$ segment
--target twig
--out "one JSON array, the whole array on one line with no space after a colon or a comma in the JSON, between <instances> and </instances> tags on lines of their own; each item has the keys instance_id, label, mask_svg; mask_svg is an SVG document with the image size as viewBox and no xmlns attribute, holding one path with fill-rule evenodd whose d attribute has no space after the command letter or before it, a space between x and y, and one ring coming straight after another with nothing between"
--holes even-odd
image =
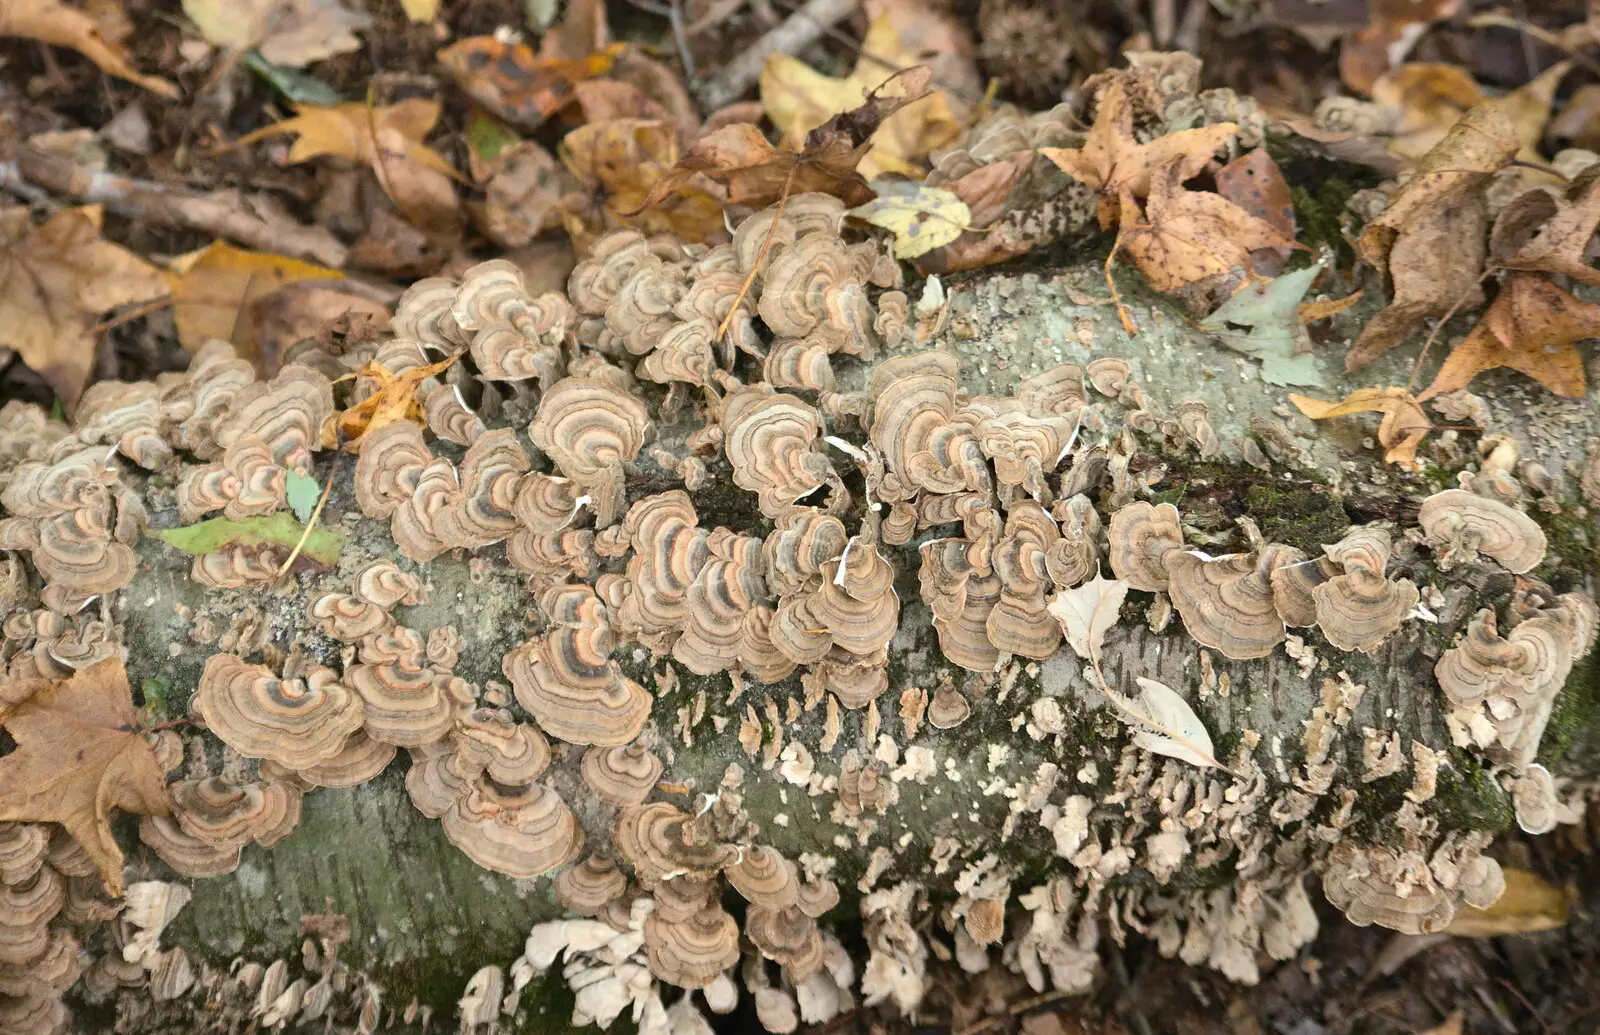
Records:
<instances>
[{"instance_id":1,"label":"twig","mask_svg":"<svg viewBox=\"0 0 1600 1035\"><path fill-rule=\"evenodd\" d=\"M273 584L277 583L289 570L302 551L316 525L331 491L334 471L330 469L327 482L323 489L317 505L306 524L305 530L291 553L273 579Z\"/></svg>"},{"instance_id":2,"label":"twig","mask_svg":"<svg viewBox=\"0 0 1600 1035\"><path fill-rule=\"evenodd\" d=\"M696 91L703 109L714 111L740 98L757 80L769 56L775 53L796 54L818 41L826 30L857 10L859 0L808 0L805 4L722 67Z\"/></svg>"},{"instance_id":3,"label":"twig","mask_svg":"<svg viewBox=\"0 0 1600 1035\"><path fill-rule=\"evenodd\" d=\"M849 34L829 25L823 30L825 35L861 56L874 62L891 74L899 74L907 71L914 66L899 64L865 48L862 41L857 40ZM986 105L992 103L993 95L998 90L998 81L991 80L988 88L980 95L942 80L936 74L932 79L935 86L965 100ZM797 14L799 9L790 8Z\"/></svg>"},{"instance_id":4,"label":"twig","mask_svg":"<svg viewBox=\"0 0 1600 1035\"><path fill-rule=\"evenodd\" d=\"M669 0L669 21L685 74L691 78L696 74L696 70L684 22L681 0Z\"/></svg>"},{"instance_id":5,"label":"twig","mask_svg":"<svg viewBox=\"0 0 1600 1035\"><path fill-rule=\"evenodd\" d=\"M197 194L160 183L84 168L67 158L25 146L17 149L10 161L0 161L0 186L24 195L28 183L87 204L101 204L119 215L156 224L184 227L235 240L257 249L342 267L349 250L325 228L303 225L285 215L257 214L267 202L265 198L250 198L231 190Z\"/></svg>"}]
</instances>

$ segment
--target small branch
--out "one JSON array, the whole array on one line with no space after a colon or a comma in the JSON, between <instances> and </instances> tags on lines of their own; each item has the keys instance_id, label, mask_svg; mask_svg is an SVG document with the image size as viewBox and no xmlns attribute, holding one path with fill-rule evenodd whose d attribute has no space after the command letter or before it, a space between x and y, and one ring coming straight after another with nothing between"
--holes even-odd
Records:
<instances>
[{"instance_id":1,"label":"small branch","mask_svg":"<svg viewBox=\"0 0 1600 1035\"><path fill-rule=\"evenodd\" d=\"M828 29L857 10L859 0L809 0L755 42L751 47L734 57L696 91L704 111L713 111L737 100L756 82L769 56L775 53L796 54L818 41Z\"/></svg>"},{"instance_id":2,"label":"small branch","mask_svg":"<svg viewBox=\"0 0 1600 1035\"><path fill-rule=\"evenodd\" d=\"M254 198L229 190L198 194L160 183L85 168L64 157L25 146L17 149L11 161L0 162L0 186L27 198L30 186L43 188L85 204L100 204L126 218L202 231L218 237L229 238L259 250L315 261L335 268L343 266L349 250L325 228L303 225L277 210L267 198Z\"/></svg>"}]
</instances>

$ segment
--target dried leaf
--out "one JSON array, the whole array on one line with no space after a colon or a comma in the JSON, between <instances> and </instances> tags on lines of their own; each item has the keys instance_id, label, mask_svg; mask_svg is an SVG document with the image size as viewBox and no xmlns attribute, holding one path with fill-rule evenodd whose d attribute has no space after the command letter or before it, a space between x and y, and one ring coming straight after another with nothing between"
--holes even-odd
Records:
<instances>
[{"instance_id":1,"label":"dried leaf","mask_svg":"<svg viewBox=\"0 0 1600 1035\"><path fill-rule=\"evenodd\" d=\"M1345 39L1340 46L1339 65L1341 78L1352 90L1364 94L1374 90L1374 82L1397 61L1402 60L1430 23L1452 17L1460 8L1462 0L1374 0L1367 5L1368 24Z\"/></svg>"},{"instance_id":2,"label":"dried leaf","mask_svg":"<svg viewBox=\"0 0 1600 1035\"><path fill-rule=\"evenodd\" d=\"M1216 335L1223 345L1262 361L1261 377L1269 383L1282 386L1313 386L1325 383L1314 356L1308 351L1310 343L1300 312L1300 302L1323 267L1319 263L1263 283L1248 282L1197 326ZM1250 328L1248 333L1242 333L1234 327Z\"/></svg>"},{"instance_id":3,"label":"dried leaf","mask_svg":"<svg viewBox=\"0 0 1600 1035\"><path fill-rule=\"evenodd\" d=\"M275 65L296 68L340 54L359 50L362 42L354 33L371 26L371 16L345 8L338 0L183 0L184 11L209 43L236 51L257 50L265 60Z\"/></svg>"},{"instance_id":4,"label":"dried leaf","mask_svg":"<svg viewBox=\"0 0 1600 1035\"><path fill-rule=\"evenodd\" d=\"M180 276L173 290L174 319L181 346L192 352L212 338L233 342L248 359L263 361L252 318L253 305L293 281L343 278L343 272L279 255L247 251L218 240L180 263Z\"/></svg>"},{"instance_id":5,"label":"dried leaf","mask_svg":"<svg viewBox=\"0 0 1600 1035\"><path fill-rule=\"evenodd\" d=\"M586 56L559 56L543 52L537 56L527 44L506 42L491 35L465 38L435 54L468 96L502 119L528 129L535 128L573 99L572 85L608 73L624 48L617 44ZM545 51L548 47L551 34L547 34Z\"/></svg>"},{"instance_id":6,"label":"dried leaf","mask_svg":"<svg viewBox=\"0 0 1600 1035\"><path fill-rule=\"evenodd\" d=\"M1378 412L1384 414L1378 430L1378 440L1386 449L1385 462L1414 465L1416 449L1432 427L1418 399L1401 387L1358 389L1339 402L1327 402L1291 393L1287 398L1305 415L1315 421L1365 412Z\"/></svg>"},{"instance_id":7,"label":"dried leaf","mask_svg":"<svg viewBox=\"0 0 1600 1035\"><path fill-rule=\"evenodd\" d=\"M1171 293L1186 286L1252 268L1250 252L1263 247L1297 247L1267 223L1252 216L1215 193L1184 190L1180 185L1184 166L1176 162L1153 180L1144 220L1128 223L1128 212L1123 213L1121 249L1158 292ZM1124 208L1133 203L1125 197Z\"/></svg>"},{"instance_id":8,"label":"dried leaf","mask_svg":"<svg viewBox=\"0 0 1600 1035\"><path fill-rule=\"evenodd\" d=\"M401 6L411 21L422 23L434 21L437 16L440 0L400 0Z\"/></svg>"},{"instance_id":9,"label":"dried leaf","mask_svg":"<svg viewBox=\"0 0 1600 1035\"><path fill-rule=\"evenodd\" d=\"M355 102L326 107L295 105L296 116L238 138L231 147L239 147L270 136L291 133L298 135L287 158L293 164L321 156L335 156L370 166L382 187L407 219L422 227L444 229L454 224L457 202L453 184L454 170L445 159L422 142L438 121L440 105L436 100L414 98L378 108Z\"/></svg>"},{"instance_id":10,"label":"dried leaf","mask_svg":"<svg viewBox=\"0 0 1600 1035\"><path fill-rule=\"evenodd\" d=\"M898 260L915 258L953 241L969 228L971 214L966 204L949 190L903 181L881 181L873 187L880 195L874 200L850 210L849 214L892 232L895 239L894 255Z\"/></svg>"},{"instance_id":11,"label":"dried leaf","mask_svg":"<svg viewBox=\"0 0 1600 1035\"><path fill-rule=\"evenodd\" d=\"M1440 63L1417 62L1407 64L1383 75L1370 85L1373 102L1391 113L1394 121L1386 149L1390 155L1409 161L1416 160L1439 143L1465 112L1489 99L1473 78L1459 66Z\"/></svg>"},{"instance_id":12,"label":"dried leaf","mask_svg":"<svg viewBox=\"0 0 1600 1035\"><path fill-rule=\"evenodd\" d=\"M1417 1033L1417 1035L1463 1035L1464 1014L1463 1010L1458 1009L1451 1012L1444 1021L1437 1025Z\"/></svg>"},{"instance_id":13,"label":"dried leaf","mask_svg":"<svg viewBox=\"0 0 1600 1035\"><path fill-rule=\"evenodd\" d=\"M563 137L557 153L568 170L592 190L591 196L578 198L589 205L588 210L575 207L571 199L562 199L563 218L575 241L626 224L651 233L672 232L694 241L705 241L725 234L721 201L691 176L680 179L667 175L678 160L677 132L673 122L662 120L619 119L580 127Z\"/></svg>"},{"instance_id":14,"label":"dried leaf","mask_svg":"<svg viewBox=\"0 0 1600 1035\"><path fill-rule=\"evenodd\" d=\"M753 123L737 123L713 131L696 140L667 175L657 182L644 202L651 207L700 175L727 188L729 203L762 206L776 202L786 191L790 194L817 192L835 195L849 204L862 204L872 199L872 192L856 169L869 146L853 147L840 136L819 147L798 152L773 146Z\"/></svg>"},{"instance_id":15,"label":"dried leaf","mask_svg":"<svg viewBox=\"0 0 1600 1035\"><path fill-rule=\"evenodd\" d=\"M1542 190L1531 191L1525 196L1537 199L1548 199L1553 211L1537 234L1507 255L1493 257L1496 264L1506 268L1566 275L1592 286L1600 286L1600 272L1587 262L1586 251L1600 221L1600 176L1590 176L1571 201L1557 198ZM1496 222L1496 237L1500 236L1502 221L1512 210L1509 205Z\"/></svg>"},{"instance_id":16,"label":"dried leaf","mask_svg":"<svg viewBox=\"0 0 1600 1035\"><path fill-rule=\"evenodd\" d=\"M271 544L292 549L305 538L301 553L325 567L336 566L341 551L348 541L348 535L339 529L319 526L306 535L306 525L285 510L268 515L258 515L236 520L224 517L209 519L192 525L169 529L150 529L149 534L186 554L198 556L217 552L231 545L251 547Z\"/></svg>"},{"instance_id":17,"label":"dried leaf","mask_svg":"<svg viewBox=\"0 0 1600 1035\"><path fill-rule=\"evenodd\" d=\"M1101 194L1100 220L1103 230L1120 223L1126 216L1118 211L1124 193L1141 200L1152 192L1154 175L1174 167L1177 184L1193 178L1210 162L1216 151L1235 136L1239 126L1231 122L1171 133L1142 144L1133 139L1132 112L1121 80L1113 79L1101 94L1092 127L1082 148L1039 148L1040 152L1070 176Z\"/></svg>"},{"instance_id":18,"label":"dried leaf","mask_svg":"<svg viewBox=\"0 0 1600 1035\"><path fill-rule=\"evenodd\" d=\"M1444 933L1464 937L1482 937L1531 933L1563 927L1568 923L1572 898L1566 891L1551 884L1532 872L1514 867L1504 867L1505 889L1500 898L1486 910L1463 904Z\"/></svg>"},{"instance_id":19,"label":"dried leaf","mask_svg":"<svg viewBox=\"0 0 1600 1035\"><path fill-rule=\"evenodd\" d=\"M59 210L41 225L33 226L26 207L0 208L0 346L13 349L70 407L82 392L95 358L95 337L91 329L99 314L119 306L144 302L166 295L170 289L169 277L134 254L100 238L100 211L97 207Z\"/></svg>"},{"instance_id":20,"label":"dried leaf","mask_svg":"<svg viewBox=\"0 0 1600 1035\"><path fill-rule=\"evenodd\" d=\"M1290 189L1279 167L1265 148L1257 148L1222 167L1215 175L1217 193L1251 215L1269 224L1283 236L1292 240L1296 234L1296 222ZM1283 270L1290 255L1289 249L1261 249L1252 256L1257 271L1269 276L1278 276Z\"/></svg>"},{"instance_id":21,"label":"dried leaf","mask_svg":"<svg viewBox=\"0 0 1600 1035\"><path fill-rule=\"evenodd\" d=\"M900 72L919 64L919 55L908 48L893 18L883 15L873 21L862 44L861 55L850 75L839 80L819 73L794 57L778 53L769 58L760 78L760 98L769 118L783 133L783 146L798 153L810 132L828 123L834 115L860 109L874 92L887 101L914 96L912 81ZM860 163L860 172L870 180L890 172L919 179L925 170L923 161L929 153L952 142L964 128L947 91L940 89L897 109L876 124L871 147Z\"/></svg>"},{"instance_id":22,"label":"dried leaf","mask_svg":"<svg viewBox=\"0 0 1600 1035\"><path fill-rule=\"evenodd\" d=\"M1211 738L1204 724L1185 700L1165 684L1143 677L1136 677L1141 693L1135 698L1125 697L1107 687L1101 687L1120 711L1123 720L1137 726L1133 740L1140 747L1155 753L1181 760L1202 768L1222 767L1215 757Z\"/></svg>"},{"instance_id":23,"label":"dried leaf","mask_svg":"<svg viewBox=\"0 0 1600 1035\"><path fill-rule=\"evenodd\" d=\"M1584 363L1575 343L1600 336L1600 306L1583 301L1539 274L1521 273L1511 275L1495 300L1470 333L1450 353L1432 384L1417 398L1422 401L1466 386L1478 373L1502 367L1512 368L1538 381L1556 395L1581 399L1587 390Z\"/></svg>"},{"instance_id":24,"label":"dried leaf","mask_svg":"<svg viewBox=\"0 0 1600 1035\"><path fill-rule=\"evenodd\" d=\"M109 42L102 36L100 26L89 14L54 0L0 0L0 37L8 36L32 39L45 43L77 50L107 74L127 80L170 100L177 100L180 95L176 86L164 79L139 74L123 49Z\"/></svg>"},{"instance_id":25,"label":"dried leaf","mask_svg":"<svg viewBox=\"0 0 1600 1035\"><path fill-rule=\"evenodd\" d=\"M18 746L0 762L0 820L61 823L96 865L108 894L120 897L123 857L109 827L113 809L160 817L171 813L164 772L139 726L132 702L132 692L121 658L110 657L61 680L41 679L7 689L7 700L17 702L0 707L0 721Z\"/></svg>"},{"instance_id":26,"label":"dried leaf","mask_svg":"<svg viewBox=\"0 0 1600 1035\"><path fill-rule=\"evenodd\" d=\"M422 382L443 372L459 359L459 353L431 365L409 368L396 375L377 362L369 362L358 372L361 376L373 378L378 382L378 390L350 408L330 416L321 429L321 448L342 448L350 452L359 453L366 434L394 421L408 420L425 425L425 412L417 396Z\"/></svg>"},{"instance_id":27,"label":"dried leaf","mask_svg":"<svg viewBox=\"0 0 1600 1035\"><path fill-rule=\"evenodd\" d=\"M1090 661L1096 659L1106 634L1117 622L1121 606L1130 587L1126 581L1106 579L1098 574L1094 579L1057 594L1047 608L1061 623L1067 642L1080 657Z\"/></svg>"}]
</instances>

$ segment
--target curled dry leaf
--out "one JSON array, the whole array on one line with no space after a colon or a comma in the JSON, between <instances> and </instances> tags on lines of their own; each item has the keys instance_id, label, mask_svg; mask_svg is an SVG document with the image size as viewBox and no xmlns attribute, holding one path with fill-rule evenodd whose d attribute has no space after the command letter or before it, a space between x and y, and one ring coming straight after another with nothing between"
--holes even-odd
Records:
<instances>
[{"instance_id":1,"label":"curled dry leaf","mask_svg":"<svg viewBox=\"0 0 1600 1035\"><path fill-rule=\"evenodd\" d=\"M1327 402L1291 393L1288 398L1303 414L1314 420L1319 420L1365 412L1378 412L1384 415L1378 430L1378 440L1386 449L1385 462L1409 465L1415 463L1415 451L1432 426L1418 400L1402 387L1358 389L1339 402Z\"/></svg>"},{"instance_id":2,"label":"curled dry leaf","mask_svg":"<svg viewBox=\"0 0 1600 1035\"><path fill-rule=\"evenodd\" d=\"M295 105L296 116L238 138L231 147L239 147L270 136L291 133L298 135L287 157L291 164L322 156L335 156L370 166L384 190L409 221L428 229L444 229L454 225L457 202L452 181L456 174L447 161L423 142L439 119L440 101L415 98L376 108L359 101L331 106Z\"/></svg>"},{"instance_id":3,"label":"curled dry leaf","mask_svg":"<svg viewBox=\"0 0 1600 1035\"><path fill-rule=\"evenodd\" d=\"M1049 604L1049 611L1060 621L1066 640L1079 657L1089 660L1096 659L1107 632L1116 624L1121 606L1131 585L1123 580L1109 580L1097 575L1094 579L1057 594Z\"/></svg>"},{"instance_id":4,"label":"curled dry leaf","mask_svg":"<svg viewBox=\"0 0 1600 1035\"><path fill-rule=\"evenodd\" d=\"M174 263L179 275L173 290L174 321L181 346L192 353L213 338L233 342L242 357L259 362L262 357L254 323L256 306L284 286L297 281L338 279L344 276L341 271L274 254L249 251L218 241Z\"/></svg>"},{"instance_id":5,"label":"curled dry leaf","mask_svg":"<svg viewBox=\"0 0 1600 1035\"><path fill-rule=\"evenodd\" d=\"M1533 873L1516 867L1503 867L1505 890L1494 904L1483 910L1464 903L1444 932L1461 937L1486 937L1511 934L1526 934L1565 926L1569 920L1572 897L1566 892Z\"/></svg>"},{"instance_id":6,"label":"curled dry leaf","mask_svg":"<svg viewBox=\"0 0 1600 1035\"><path fill-rule=\"evenodd\" d=\"M1542 190L1528 192L1539 200L1547 199L1552 212L1538 229L1505 255L1491 255L1491 261L1504 268L1566 275L1591 286L1600 286L1600 273L1587 260L1586 251L1600 222L1600 176L1579 177L1572 199L1557 198ZM1510 207L1496 221L1494 238L1500 237L1503 223Z\"/></svg>"},{"instance_id":7,"label":"curled dry leaf","mask_svg":"<svg viewBox=\"0 0 1600 1035\"><path fill-rule=\"evenodd\" d=\"M1183 165L1175 163L1153 176L1144 220L1129 222L1125 211L1120 235L1122 252L1140 269L1155 290L1166 293L1252 269L1251 252L1257 249L1300 247L1269 225L1216 194L1182 189Z\"/></svg>"},{"instance_id":8,"label":"curled dry leaf","mask_svg":"<svg viewBox=\"0 0 1600 1035\"><path fill-rule=\"evenodd\" d=\"M1202 768L1222 767L1215 757L1211 738L1203 723L1185 700L1167 685L1145 677L1136 677L1142 692L1135 698L1124 697L1102 683L1102 688L1121 714L1122 719L1136 726L1134 740L1137 745L1154 753L1176 758Z\"/></svg>"},{"instance_id":9,"label":"curled dry leaf","mask_svg":"<svg viewBox=\"0 0 1600 1035\"><path fill-rule=\"evenodd\" d=\"M360 49L361 42L355 33L371 26L371 16L347 9L339 0L184 0L183 9L206 40L220 47L242 52L253 49L272 64L301 69L309 63Z\"/></svg>"},{"instance_id":10,"label":"curled dry leaf","mask_svg":"<svg viewBox=\"0 0 1600 1035\"><path fill-rule=\"evenodd\" d=\"M1461 8L1461 0L1377 0L1367 5L1368 24L1342 42L1339 57L1340 76L1347 87L1365 95L1373 90L1375 82L1397 61L1401 60L1431 23L1452 17Z\"/></svg>"},{"instance_id":11,"label":"curled dry leaf","mask_svg":"<svg viewBox=\"0 0 1600 1035\"><path fill-rule=\"evenodd\" d=\"M528 129L535 128L573 99L572 85L608 73L613 67L623 48L613 45L582 56L565 56L550 52L553 33L547 34L538 56L524 43L508 43L493 36L468 37L435 54L467 96L504 120Z\"/></svg>"},{"instance_id":12,"label":"curled dry leaf","mask_svg":"<svg viewBox=\"0 0 1600 1035\"><path fill-rule=\"evenodd\" d=\"M114 808L154 817L171 814L164 769L138 723L128 679L120 658L112 657L77 671L65 680L35 679L28 688L11 687L6 698L17 702L0 708L0 722L18 744L15 751L0 760L0 820L61 823L93 862L108 893L120 896L123 857L108 825Z\"/></svg>"},{"instance_id":13,"label":"curled dry leaf","mask_svg":"<svg viewBox=\"0 0 1600 1035\"><path fill-rule=\"evenodd\" d=\"M459 353L432 364L406 368L396 375L376 361L367 363L358 373L377 381L377 391L345 410L330 416L321 429L321 448L340 448L353 453L359 453L365 437L382 426L405 419L426 426L426 412L417 395L422 382L443 372L459 359Z\"/></svg>"},{"instance_id":14,"label":"curled dry leaf","mask_svg":"<svg viewBox=\"0 0 1600 1035\"><path fill-rule=\"evenodd\" d=\"M56 0L0 0L0 36L20 37L77 50L107 74L127 80L170 100L180 97L177 87L167 80L139 73L123 49L109 42L103 36L99 25L91 15Z\"/></svg>"},{"instance_id":15,"label":"curled dry leaf","mask_svg":"<svg viewBox=\"0 0 1600 1035\"><path fill-rule=\"evenodd\" d=\"M80 396L94 360L95 345L90 326L99 314L122 305L149 301L169 293L169 280L162 272L123 248L101 239L99 208L63 209L38 226L33 225L25 207L0 209L0 346L12 348L69 406Z\"/></svg>"},{"instance_id":16,"label":"curled dry leaf","mask_svg":"<svg viewBox=\"0 0 1600 1035\"><path fill-rule=\"evenodd\" d=\"M618 119L579 127L564 137L558 151L564 166L594 193L589 199L577 194L561 201L564 222L575 241L583 241L620 226L634 226L648 233L672 232L694 241L705 241L725 234L721 201L691 175L680 178L668 175L679 160L676 125L666 120ZM573 204L574 199L592 203L592 207Z\"/></svg>"},{"instance_id":17,"label":"curled dry leaf","mask_svg":"<svg viewBox=\"0 0 1600 1035\"><path fill-rule=\"evenodd\" d=\"M1504 367L1516 370L1536 380L1557 395L1581 399L1587 390L1584 363L1575 343L1600 336L1600 305L1583 301L1540 274L1513 273L1472 331L1450 353L1432 384L1418 398L1423 401L1464 387L1483 371Z\"/></svg>"},{"instance_id":18,"label":"curled dry leaf","mask_svg":"<svg viewBox=\"0 0 1600 1035\"><path fill-rule=\"evenodd\" d=\"M901 99L892 112L875 121L872 145L858 167L869 180L890 172L919 178L925 170L922 162L929 153L952 142L963 128L948 91L940 89L919 97L918 85L925 88L932 76L924 66L922 77L913 78L900 71L919 65L919 55L908 49L892 17L882 15L873 21L862 44L861 55L850 75L841 79L825 76L793 57L777 53L769 58L760 78L760 97L770 120L784 132L782 143L790 150L799 151L811 132L826 125L838 114L871 107L865 103L876 94L886 104Z\"/></svg>"}]
</instances>

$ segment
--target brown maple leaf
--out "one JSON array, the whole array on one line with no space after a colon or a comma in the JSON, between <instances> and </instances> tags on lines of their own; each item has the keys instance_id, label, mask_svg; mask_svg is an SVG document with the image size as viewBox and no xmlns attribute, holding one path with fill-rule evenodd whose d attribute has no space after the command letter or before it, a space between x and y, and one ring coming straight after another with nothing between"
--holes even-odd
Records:
<instances>
[{"instance_id":1,"label":"brown maple leaf","mask_svg":"<svg viewBox=\"0 0 1600 1035\"><path fill-rule=\"evenodd\" d=\"M59 823L79 842L98 870L108 894L120 897L123 857L109 826L113 809L158 816L170 815L170 802L162 768L135 715L129 682L121 660L113 656L61 680L38 679L8 688L0 714L0 722L18 744L17 750L0 760L0 820Z\"/></svg>"},{"instance_id":2,"label":"brown maple leaf","mask_svg":"<svg viewBox=\"0 0 1600 1035\"><path fill-rule=\"evenodd\" d=\"M1580 399L1586 392L1584 365L1575 343L1585 339L1600 337L1600 306L1580 300L1538 273L1515 273L1509 279L1496 299L1467 337L1450 352L1433 383L1419 397L1420 401L1464 387L1479 373L1504 366L1532 377L1557 395Z\"/></svg>"},{"instance_id":3,"label":"brown maple leaf","mask_svg":"<svg viewBox=\"0 0 1600 1035\"><path fill-rule=\"evenodd\" d=\"M1122 81L1113 79L1101 94L1093 124L1082 148L1042 148L1038 150L1071 177L1100 193L1100 222L1103 230L1119 223L1125 195L1141 200L1151 192L1154 174L1176 165L1179 184L1199 174L1211 160L1215 152L1237 134L1238 124L1229 122L1167 134L1142 144L1133 137L1132 113Z\"/></svg>"},{"instance_id":4,"label":"brown maple leaf","mask_svg":"<svg viewBox=\"0 0 1600 1035\"><path fill-rule=\"evenodd\" d=\"M150 301L169 293L168 277L134 254L101 238L99 207L60 210L39 226L33 226L25 208L0 209L0 346L12 348L70 407L81 393L95 358L95 340L91 328L97 315L123 305Z\"/></svg>"},{"instance_id":5,"label":"brown maple leaf","mask_svg":"<svg viewBox=\"0 0 1600 1035\"><path fill-rule=\"evenodd\" d=\"M1169 293L1211 278L1251 269L1251 251L1266 248L1299 248L1269 224L1214 193L1183 190L1181 186L1185 166L1175 162L1153 178L1144 220L1130 221L1126 212L1119 236L1121 251L1139 268L1156 292Z\"/></svg>"}]
</instances>

